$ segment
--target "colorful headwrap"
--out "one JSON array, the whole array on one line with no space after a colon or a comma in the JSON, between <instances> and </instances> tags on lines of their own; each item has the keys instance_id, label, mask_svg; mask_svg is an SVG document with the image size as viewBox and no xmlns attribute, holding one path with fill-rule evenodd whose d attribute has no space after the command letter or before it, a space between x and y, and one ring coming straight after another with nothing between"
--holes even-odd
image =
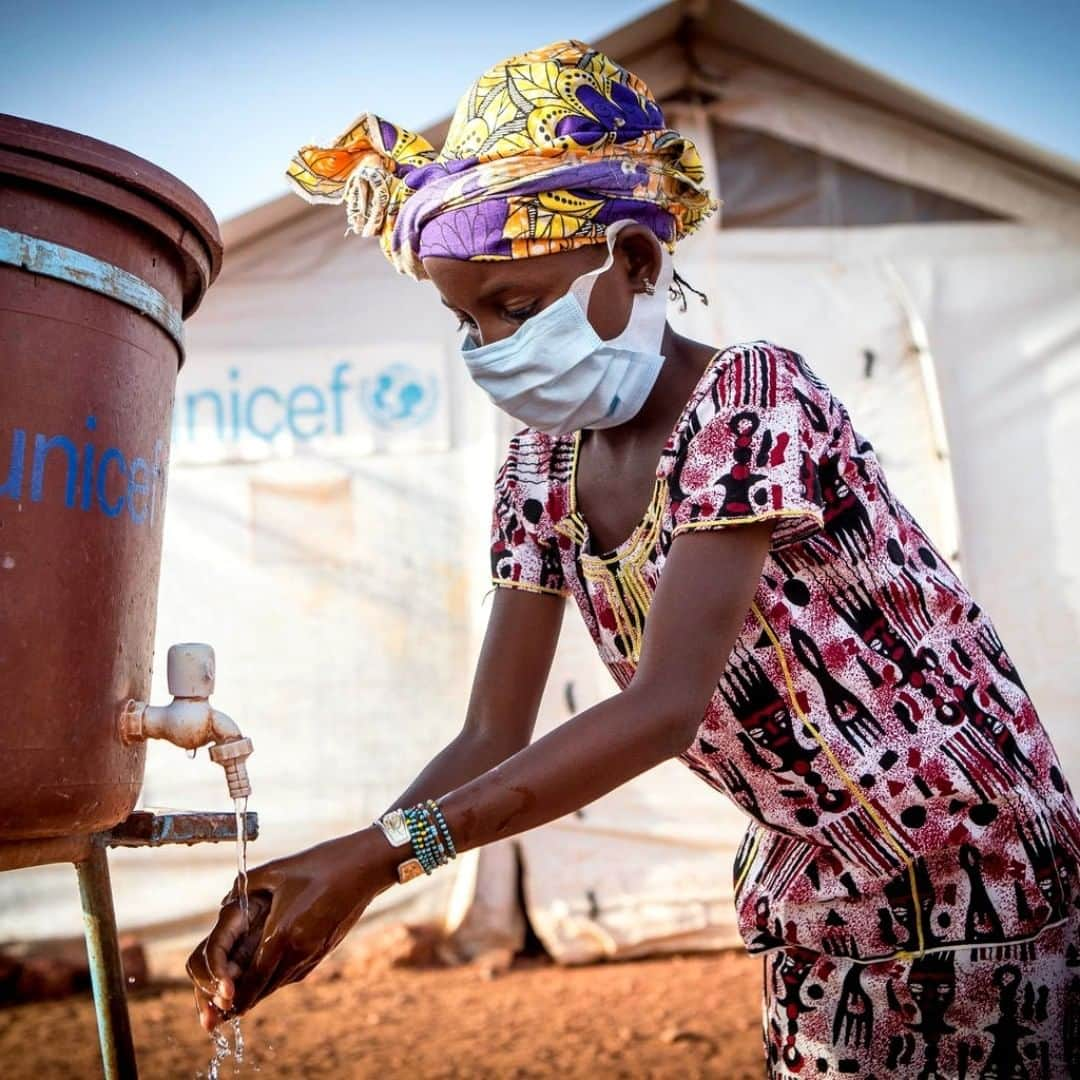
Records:
<instances>
[{"instance_id":1,"label":"colorful headwrap","mask_svg":"<svg viewBox=\"0 0 1080 1080\"><path fill-rule=\"evenodd\" d=\"M366 113L329 147L301 147L286 174L301 196L312 202L345 203L350 230L362 236L379 236L384 253L400 271L423 280L422 259L430 255L473 260L502 260L556 253L602 241L608 224L627 217L648 225L669 249L718 207L703 186L704 168L692 141L665 127L663 115L644 82L605 56L578 41L564 41L505 60L482 75L459 101L442 150L437 152L423 137Z\"/></svg>"}]
</instances>

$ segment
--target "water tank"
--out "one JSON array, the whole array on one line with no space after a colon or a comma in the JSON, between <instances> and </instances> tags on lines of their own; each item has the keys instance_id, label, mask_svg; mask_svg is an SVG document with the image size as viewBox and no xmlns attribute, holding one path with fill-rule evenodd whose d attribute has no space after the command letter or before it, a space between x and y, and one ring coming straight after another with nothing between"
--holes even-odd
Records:
<instances>
[{"instance_id":1,"label":"water tank","mask_svg":"<svg viewBox=\"0 0 1080 1080\"><path fill-rule=\"evenodd\" d=\"M119 148L80 134L0 114L0 842L96 832L123 820L136 803L143 776L144 745L124 746L118 736L118 717L127 699L149 700L171 422L176 376L183 359L182 320L193 313L221 267L222 247L216 220L199 197L169 173Z\"/></svg>"}]
</instances>

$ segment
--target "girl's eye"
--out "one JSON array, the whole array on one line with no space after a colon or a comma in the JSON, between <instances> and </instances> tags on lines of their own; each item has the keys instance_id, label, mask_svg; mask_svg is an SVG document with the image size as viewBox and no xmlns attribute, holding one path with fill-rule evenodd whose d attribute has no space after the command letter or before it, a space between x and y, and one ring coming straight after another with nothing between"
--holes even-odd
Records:
<instances>
[{"instance_id":1,"label":"girl's eye","mask_svg":"<svg viewBox=\"0 0 1080 1080\"><path fill-rule=\"evenodd\" d=\"M535 302L527 306L515 309L504 309L504 315L508 320L521 323L525 321L535 313L539 304ZM460 316L458 323L458 331L470 330L476 332L476 324L466 316Z\"/></svg>"},{"instance_id":2,"label":"girl's eye","mask_svg":"<svg viewBox=\"0 0 1080 1080\"><path fill-rule=\"evenodd\" d=\"M508 318L517 322L524 322L535 313L538 304L534 302L526 307L515 309L506 309L505 312Z\"/></svg>"}]
</instances>

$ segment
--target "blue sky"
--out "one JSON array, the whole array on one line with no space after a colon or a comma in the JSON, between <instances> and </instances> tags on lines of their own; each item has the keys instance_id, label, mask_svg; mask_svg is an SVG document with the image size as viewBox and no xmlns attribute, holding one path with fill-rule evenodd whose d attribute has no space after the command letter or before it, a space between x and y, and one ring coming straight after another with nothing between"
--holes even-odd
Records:
<instances>
[{"instance_id":1,"label":"blue sky","mask_svg":"<svg viewBox=\"0 0 1080 1080\"><path fill-rule=\"evenodd\" d=\"M85 132L151 159L192 185L223 219L284 192L281 174L292 152L302 143L333 138L361 111L375 111L405 126L420 127L450 112L460 93L482 69L509 54L563 37L595 39L656 6L631 0L484 0L389 2L318 0L306 3L188 0L174 4L74 0L0 1L5 51L0 73L0 110ZM754 6L836 49L957 107L1056 152L1080 159L1080 69L1074 54L1080 35L1080 4L1073 0L905 0L754 0Z\"/></svg>"}]
</instances>

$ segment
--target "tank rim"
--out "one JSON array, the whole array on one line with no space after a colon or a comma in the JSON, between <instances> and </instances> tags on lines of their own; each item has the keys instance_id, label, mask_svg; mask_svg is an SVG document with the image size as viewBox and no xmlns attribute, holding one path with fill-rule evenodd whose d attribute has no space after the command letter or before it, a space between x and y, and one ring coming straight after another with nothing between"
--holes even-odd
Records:
<instances>
[{"instance_id":1,"label":"tank rim","mask_svg":"<svg viewBox=\"0 0 1080 1080\"><path fill-rule=\"evenodd\" d=\"M218 223L212 211L198 194L172 173L122 148L87 135L14 115L0 113L0 150L6 150L77 169L149 200L168 211L198 238L206 253L206 272L197 275L201 279L197 288L185 290L183 314L185 318L195 311L206 291L220 273L223 257L223 244ZM66 188L62 178L58 178L57 187Z\"/></svg>"}]
</instances>

